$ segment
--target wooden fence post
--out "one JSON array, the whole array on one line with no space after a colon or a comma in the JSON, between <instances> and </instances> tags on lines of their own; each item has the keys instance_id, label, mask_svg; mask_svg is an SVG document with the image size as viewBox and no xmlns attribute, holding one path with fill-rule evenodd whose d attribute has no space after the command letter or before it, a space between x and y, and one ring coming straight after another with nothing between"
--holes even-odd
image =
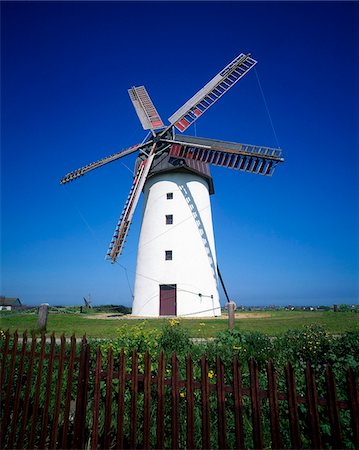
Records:
<instances>
[{"instance_id":1,"label":"wooden fence post","mask_svg":"<svg viewBox=\"0 0 359 450\"><path fill-rule=\"evenodd\" d=\"M282 449L280 430L279 405L278 402L278 397L276 375L275 369L272 360L270 360L267 365L268 394L269 398L270 414L271 432L272 446L271 444L272 449Z\"/></svg>"},{"instance_id":2,"label":"wooden fence post","mask_svg":"<svg viewBox=\"0 0 359 450\"><path fill-rule=\"evenodd\" d=\"M96 353L95 381L94 390L93 413L92 431L91 440L91 449L96 450L98 446L98 432L99 418L100 396L100 391L101 375L102 367L101 363L102 357L100 347L98 347Z\"/></svg>"},{"instance_id":3,"label":"wooden fence post","mask_svg":"<svg viewBox=\"0 0 359 450\"><path fill-rule=\"evenodd\" d=\"M84 448L85 433L86 425L87 396L87 392L89 377L89 361L90 353L88 344L85 335L82 340L80 358L80 365L79 369L77 391L76 406L74 422L74 433L72 447L74 449L80 449Z\"/></svg>"},{"instance_id":4,"label":"wooden fence post","mask_svg":"<svg viewBox=\"0 0 359 450\"><path fill-rule=\"evenodd\" d=\"M179 395L178 372L178 360L175 352L173 351L171 361L172 368L171 381L171 396L172 420L171 427L172 449L177 450L179 447Z\"/></svg>"},{"instance_id":5,"label":"wooden fence post","mask_svg":"<svg viewBox=\"0 0 359 450\"><path fill-rule=\"evenodd\" d=\"M41 337L41 346L39 358L38 362L36 383L35 388L34 400L32 414L32 418L30 436L29 441L28 448L34 448L36 428L36 424L39 405L40 397L40 391L42 378L43 366L45 354L46 336L43 334Z\"/></svg>"},{"instance_id":6,"label":"wooden fence post","mask_svg":"<svg viewBox=\"0 0 359 450\"><path fill-rule=\"evenodd\" d=\"M8 329L5 334L5 342L3 345L1 353L2 353L1 358L0 382L0 404L1 406L2 398L2 387L4 383L5 372L6 364L7 357L9 349L10 333ZM1 442L1 435L0 437L0 444Z\"/></svg>"},{"instance_id":7,"label":"wooden fence post","mask_svg":"<svg viewBox=\"0 0 359 450\"><path fill-rule=\"evenodd\" d=\"M308 413L309 425L311 436L312 444L313 448L318 449L322 449L322 444L320 428L320 423L318 409L318 399L315 380L314 375L314 371L309 361L307 363L305 371L305 375L307 387L307 393Z\"/></svg>"},{"instance_id":8,"label":"wooden fence post","mask_svg":"<svg viewBox=\"0 0 359 450\"><path fill-rule=\"evenodd\" d=\"M52 425L51 436L50 449L54 449L57 448L58 421L59 420L61 400L62 396L62 383L64 367L64 360L65 354L66 340L64 334L62 334L61 339L61 343L59 359L58 372L55 399L54 416Z\"/></svg>"},{"instance_id":9,"label":"wooden fence post","mask_svg":"<svg viewBox=\"0 0 359 450\"><path fill-rule=\"evenodd\" d=\"M252 408L253 439L254 449L262 449L263 447L262 427L261 422L261 407L259 391L259 380L258 367L256 362L252 357L249 362L250 376L250 388Z\"/></svg>"},{"instance_id":10,"label":"wooden fence post","mask_svg":"<svg viewBox=\"0 0 359 450\"><path fill-rule=\"evenodd\" d=\"M39 448L45 448L45 444L48 432L49 410L50 403L50 399L52 384L53 367L55 352L55 337L54 332L51 336L50 351L48 358L47 374L46 379L46 383L45 398L43 408L42 421L41 430L40 441Z\"/></svg>"},{"instance_id":11,"label":"wooden fence post","mask_svg":"<svg viewBox=\"0 0 359 450\"><path fill-rule=\"evenodd\" d=\"M132 353L131 378L131 403L130 434L130 450L136 450L137 432L137 409L138 387L138 354L135 349Z\"/></svg>"},{"instance_id":12,"label":"wooden fence post","mask_svg":"<svg viewBox=\"0 0 359 450\"><path fill-rule=\"evenodd\" d=\"M237 449L245 449L244 438L244 434L243 411L243 401L242 380L242 376L237 357L234 357L233 362L233 386L234 406L235 424L236 446Z\"/></svg>"},{"instance_id":13,"label":"wooden fence post","mask_svg":"<svg viewBox=\"0 0 359 450\"><path fill-rule=\"evenodd\" d=\"M66 383L66 394L64 412L62 436L59 447L62 448L69 448L69 438L68 434L69 422L69 416L71 403L72 393L73 378L76 353L76 339L73 334L71 337L71 343L69 360L68 365L68 373Z\"/></svg>"},{"instance_id":14,"label":"wooden fence post","mask_svg":"<svg viewBox=\"0 0 359 450\"><path fill-rule=\"evenodd\" d=\"M151 358L147 349L144 358L144 406L143 429L143 449L150 449L150 424L151 402Z\"/></svg>"},{"instance_id":15,"label":"wooden fence post","mask_svg":"<svg viewBox=\"0 0 359 450\"><path fill-rule=\"evenodd\" d=\"M124 433L123 426L124 422L125 406L124 399L125 399L126 363L126 358L123 348L120 353L119 362L119 372L118 376L119 382L118 409L117 407L117 425L116 448L119 449L123 449L124 445Z\"/></svg>"},{"instance_id":16,"label":"wooden fence post","mask_svg":"<svg viewBox=\"0 0 359 450\"><path fill-rule=\"evenodd\" d=\"M165 382L164 377L165 365L164 354L162 350L159 356L158 363L157 386L157 428L156 432L157 438L156 449L164 449L164 390Z\"/></svg>"},{"instance_id":17,"label":"wooden fence post","mask_svg":"<svg viewBox=\"0 0 359 450\"><path fill-rule=\"evenodd\" d=\"M20 431L18 437L17 448L22 449L25 435L28 416L30 398L30 394L32 385L32 381L34 362L35 356L36 342L36 338L35 334L32 334L32 340L30 354L30 358L28 367L26 375L26 384L24 402Z\"/></svg>"},{"instance_id":18,"label":"wooden fence post","mask_svg":"<svg viewBox=\"0 0 359 450\"><path fill-rule=\"evenodd\" d=\"M299 426L298 406L297 401L296 383L294 369L289 361L286 368L286 377L287 393L288 403L289 423L290 429L291 445L293 449L299 449L302 447Z\"/></svg>"},{"instance_id":19,"label":"wooden fence post","mask_svg":"<svg viewBox=\"0 0 359 450\"><path fill-rule=\"evenodd\" d=\"M193 383L194 385L193 374L193 366L192 359L189 353L186 360L186 404L187 426L187 449L191 450L195 448L194 443L194 388Z\"/></svg>"},{"instance_id":20,"label":"wooden fence post","mask_svg":"<svg viewBox=\"0 0 359 450\"><path fill-rule=\"evenodd\" d=\"M104 437L103 446L104 449L110 449L110 430L112 414L112 391L113 369L113 351L111 347L108 351L107 360L107 366L106 389L105 414L104 425L104 429L103 433Z\"/></svg>"},{"instance_id":21,"label":"wooden fence post","mask_svg":"<svg viewBox=\"0 0 359 450\"><path fill-rule=\"evenodd\" d=\"M336 379L330 364L327 364L326 369L326 379L327 395L328 409L329 419L331 427L331 437L333 448L339 449L343 448L342 434L340 422L340 415L338 406L338 402L336 390Z\"/></svg>"},{"instance_id":22,"label":"wooden fence post","mask_svg":"<svg viewBox=\"0 0 359 450\"><path fill-rule=\"evenodd\" d=\"M9 373L7 381L6 397L2 421L1 433L3 441L6 434L7 430L8 423L10 415L10 408L12 388L12 381L14 377L16 360L16 356L18 344L18 334L15 330L14 336L13 343L11 351L11 355Z\"/></svg>"},{"instance_id":23,"label":"wooden fence post","mask_svg":"<svg viewBox=\"0 0 359 450\"><path fill-rule=\"evenodd\" d=\"M234 329L235 321L235 313L236 305L234 301L230 301L226 304L226 308L228 309L228 326L229 330L233 330Z\"/></svg>"},{"instance_id":24,"label":"wooden fence post","mask_svg":"<svg viewBox=\"0 0 359 450\"><path fill-rule=\"evenodd\" d=\"M27 343L27 334L25 330L22 339L23 339L21 353L17 375L17 380L14 400L13 405L12 421L12 425L10 435L7 446L9 448L13 448L13 445L15 438L18 421L19 405L21 390L23 383L23 378L24 360Z\"/></svg>"},{"instance_id":25,"label":"wooden fence post","mask_svg":"<svg viewBox=\"0 0 359 450\"><path fill-rule=\"evenodd\" d=\"M354 438L354 444L355 448L359 448L359 407L358 390L354 371L351 367L347 373L348 398L349 400L351 415L351 419L352 427Z\"/></svg>"},{"instance_id":26,"label":"wooden fence post","mask_svg":"<svg viewBox=\"0 0 359 450\"><path fill-rule=\"evenodd\" d=\"M38 312L38 318L37 327L40 332L46 332L47 326L49 304L48 303L44 303L40 305Z\"/></svg>"},{"instance_id":27,"label":"wooden fence post","mask_svg":"<svg viewBox=\"0 0 359 450\"><path fill-rule=\"evenodd\" d=\"M209 393L208 370L208 363L204 352L201 358L201 392L202 414L202 449L210 449L210 420L209 397Z\"/></svg>"},{"instance_id":28,"label":"wooden fence post","mask_svg":"<svg viewBox=\"0 0 359 450\"><path fill-rule=\"evenodd\" d=\"M218 442L219 448L223 449L227 448L226 439L226 417L225 402L224 379L224 366L221 359L217 354L216 361L216 382L217 402L218 424Z\"/></svg>"}]
</instances>

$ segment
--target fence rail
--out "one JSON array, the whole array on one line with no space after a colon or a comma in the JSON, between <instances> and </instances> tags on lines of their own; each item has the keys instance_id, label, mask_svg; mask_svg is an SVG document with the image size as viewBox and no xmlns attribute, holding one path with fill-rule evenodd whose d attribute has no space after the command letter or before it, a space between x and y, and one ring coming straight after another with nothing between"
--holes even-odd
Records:
<instances>
[{"instance_id":1,"label":"fence rail","mask_svg":"<svg viewBox=\"0 0 359 450\"><path fill-rule=\"evenodd\" d=\"M296 374L291 364L287 363L280 381L276 369L270 360L262 372L254 359L249 360L248 367L241 367L235 357L230 369L225 367L220 357L216 358L214 370L210 370L205 353L197 364L189 354L181 365L175 353L166 361L163 351L155 360L147 351L143 356L135 351L129 356L123 351L115 358L111 348L105 357L99 349L93 351L85 337L79 346L74 336L68 344L63 335L58 346L53 334L49 344L43 335L40 340L24 333L21 340L16 332L12 335L7 331L1 350L0 389L1 423L1 448L92 448L145 448L186 448L190 449L201 448L269 448L359 448L358 395L356 376L352 368L347 371L345 398L338 399L336 378L330 365L326 366L321 374L317 375L309 361L303 374ZM297 375L304 376L304 387L298 392ZM319 397L317 385L320 380L324 388Z\"/></svg>"}]
</instances>

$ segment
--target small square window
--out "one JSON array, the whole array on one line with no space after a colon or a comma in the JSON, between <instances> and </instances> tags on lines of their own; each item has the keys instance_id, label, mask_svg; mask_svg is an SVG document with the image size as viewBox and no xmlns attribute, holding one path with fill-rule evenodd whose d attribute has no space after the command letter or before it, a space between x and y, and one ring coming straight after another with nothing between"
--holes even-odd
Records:
<instances>
[{"instance_id":1,"label":"small square window","mask_svg":"<svg viewBox=\"0 0 359 450\"><path fill-rule=\"evenodd\" d=\"M173 224L173 216L172 214L170 215L166 215L166 223L167 225L172 224Z\"/></svg>"},{"instance_id":2,"label":"small square window","mask_svg":"<svg viewBox=\"0 0 359 450\"><path fill-rule=\"evenodd\" d=\"M167 199L173 199L173 193L171 192L172 193L167 193Z\"/></svg>"},{"instance_id":3,"label":"small square window","mask_svg":"<svg viewBox=\"0 0 359 450\"><path fill-rule=\"evenodd\" d=\"M165 260L172 260L172 250L166 250L165 253Z\"/></svg>"}]
</instances>

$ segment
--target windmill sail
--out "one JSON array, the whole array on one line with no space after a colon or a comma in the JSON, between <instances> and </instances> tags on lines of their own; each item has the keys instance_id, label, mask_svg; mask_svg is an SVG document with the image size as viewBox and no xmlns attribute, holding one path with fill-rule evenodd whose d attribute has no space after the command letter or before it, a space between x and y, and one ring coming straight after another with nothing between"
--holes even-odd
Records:
<instances>
[{"instance_id":1,"label":"windmill sail","mask_svg":"<svg viewBox=\"0 0 359 450\"><path fill-rule=\"evenodd\" d=\"M142 125L145 130L154 130L159 129L165 127L157 111L144 86L139 87L134 87L128 90L129 95L132 102Z\"/></svg>"},{"instance_id":2,"label":"windmill sail","mask_svg":"<svg viewBox=\"0 0 359 450\"><path fill-rule=\"evenodd\" d=\"M148 145L147 142L143 144L138 144L127 149L116 153L101 159L69 173L64 176L60 181L61 184L65 184L76 179L93 170L116 160L135 152Z\"/></svg>"},{"instance_id":3,"label":"windmill sail","mask_svg":"<svg viewBox=\"0 0 359 450\"><path fill-rule=\"evenodd\" d=\"M111 259L112 263L116 262L117 258L122 252L131 223L133 215L150 169L155 155L154 151L156 146L154 145L147 159L141 162L137 172L121 215L110 244L107 254L108 259Z\"/></svg>"},{"instance_id":4,"label":"windmill sail","mask_svg":"<svg viewBox=\"0 0 359 450\"><path fill-rule=\"evenodd\" d=\"M237 57L180 108L169 118L170 123L176 127L179 131L183 132L196 120L244 76L250 70L254 67L257 61L250 57L250 54L246 55L242 53Z\"/></svg>"},{"instance_id":5,"label":"windmill sail","mask_svg":"<svg viewBox=\"0 0 359 450\"><path fill-rule=\"evenodd\" d=\"M176 135L172 141L166 140L173 143L170 151L170 155L176 157L182 157L236 170L245 171L263 175L272 175L277 164L283 161L281 149L245 144L186 136Z\"/></svg>"}]
</instances>

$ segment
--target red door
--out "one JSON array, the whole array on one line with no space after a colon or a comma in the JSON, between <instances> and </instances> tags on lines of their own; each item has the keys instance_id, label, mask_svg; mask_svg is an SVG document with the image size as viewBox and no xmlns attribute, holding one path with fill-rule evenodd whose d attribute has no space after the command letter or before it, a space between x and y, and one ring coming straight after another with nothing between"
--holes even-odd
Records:
<instances>
[{"instance_id":1,"label":"red door","mask_svg":"<svg viewBox=\"0 0 359 450\"><path fill-rule=\"evenodd\" d=\"M176 285L170 285L160 285L160 316L176 316Z\"/></svg>"}]
</instances>

